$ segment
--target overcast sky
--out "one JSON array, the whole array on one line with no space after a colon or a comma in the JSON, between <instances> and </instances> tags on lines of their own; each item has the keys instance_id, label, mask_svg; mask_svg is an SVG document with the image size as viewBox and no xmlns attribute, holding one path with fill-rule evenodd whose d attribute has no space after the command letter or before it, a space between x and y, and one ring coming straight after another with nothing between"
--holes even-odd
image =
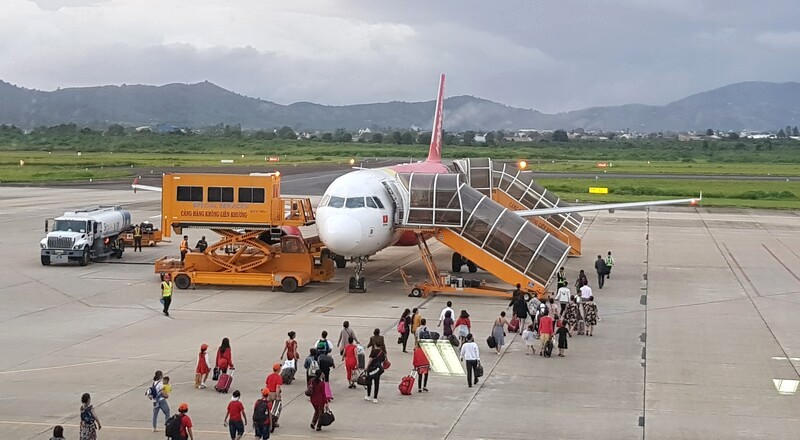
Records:
<instances>
[{"instance_id":1,"label":"overcast sky","mask_svg":"<svg viewBox=\"0 0 800 440\"><path fill-rule=\"evenodd\" d=\"M448 74L447 96L470 94L519 107L555 112L592 106L632 103L664 104L693 93L744 80L800 81L800 8L795 0L435 0L378 1L374 0L4 0L0 20L0 79L25 87L47 90L63 87L114 84L156 84L210 81L236 92L281 103L309 101L333 105L397 100L433 100L440 71Z\"/></svg>"}]
</instances>

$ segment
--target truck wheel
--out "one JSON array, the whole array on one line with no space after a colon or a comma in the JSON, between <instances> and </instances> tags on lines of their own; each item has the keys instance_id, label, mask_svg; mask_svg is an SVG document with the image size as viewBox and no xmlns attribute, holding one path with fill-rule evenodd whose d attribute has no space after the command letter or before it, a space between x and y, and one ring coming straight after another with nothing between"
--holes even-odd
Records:
<instances>
[{"instance_id":1,"label":"truck wheel","mask_svg":"<svg viewBox=\"0 0 800 440\"><path fill-rule=\"evenodd\" d=\"M469 273L473 273L477 272L478 268L473 262L469 261L467 263Z\"/></svg>"},{"instance_id":2,"label":"truck wheel","mask_svg":"<svg viewBox=\"0 0 800 440\"><path fill-rule=\"evenodd\" d=\"M89 259L89 252L88 248L84 248L83 253L80 258L79 263L80 266L84 266L88 265Z\"/></svg>"},{"instance_id":3,"label":"truck wheel","mask_svg":"<svg viewBox=\"0 0 800 440\"><path fill-rule=\"evenodd\" d=\"M463 260L460 254L456 253L453 253L452 258L452 272L459 273L461 272L461 268L463 264Z\"/></svg>"},{"instance_id":4,"label":"truck wheel","mask_svg":"<svg viewBox=\"0 0 800 440\"><path fill-rule=\"evenodd\" d=\"M337 268L341 269L346 267L346 261L344 257L339 255L337 255L334 259Z\"/></svg>"},{"instance_id":5,"label":"truck wheel","mask_svg":"<svg viewBox=\"0 0 800 440\"><path fill-rule=\"evenodd\" d=\"M184 274L179 274L174 278L174 282L175 286L179 289L184 290L190 287L191 285L191 279L188 275Z\"/></svg>"},{"instance_id":6,"label":"truck wheel","mask_svg":"<svg viewBox=\"0 0 800 440\"><path fill-rule=\"evenodd\" d=\"M413 288L411 291L410 296L413 297L417 298L422 297L422 290L418 288Z\"/></svg>"},{"instance_id":7,"label":"truck wheel","mask_svg":"<svg viewBox=\"0 0 800 440\"><path fill-rule=\"evenodd\" d=\"M295 292L296 291L298 287L298 283L296 279L292 277L286 277L282 279L281 284L282 289L286 292L291 293Z\"/></svg>"},{"instance_id":8,"label":"truck wheel","mask_svg":"<svg viewBox=\"0 0 800 440\"><path fill-rule=\"evenodd\" d=\"M45 266L49 266L51 262L50 257L48 256L41 256L41 264Z\"/></svg>"}]
</instances>

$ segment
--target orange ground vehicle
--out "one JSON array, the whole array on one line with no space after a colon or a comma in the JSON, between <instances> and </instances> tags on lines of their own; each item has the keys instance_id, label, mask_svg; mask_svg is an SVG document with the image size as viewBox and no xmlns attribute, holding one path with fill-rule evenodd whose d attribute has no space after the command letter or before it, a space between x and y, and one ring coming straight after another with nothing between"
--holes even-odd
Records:
<instances>
[{"instance_id":1,"label":"orange ground vehicle","mask_svg":"<svg viewBox=\"0 0 800 440\"><path fill-rule=\"evenodd\" d=\"M285 199L280 197L280 173L243 175L197 174L164 174L162 185L162 229L166 237L173 231L181 235L185 228L207 228L221 236L221 240L208 246L204 252L189 252L182 263L178 258L163 257L155 262L155 272L164 275L169 273L180 290L199 284L280 287L285 291L292 292L311 282L329 280L333 274L333 262L328 256L328 252L315 237L307 240L295 235L287 235L281 230L282 226L307 226L315 223L310 199Z\"/></svg>"},{"instance_id":2,"label":"orange ground vehicle","mask_svg":"<svg viewBox=\"0 0 800 440\"><path fill-rule=\"evenodd\" d=\"M152 224L148 222L142 222L140 225L142 232L142 245L145 246L154 247L158 243L162 241L162 232ZM126 247L134 247L134 235L133 226L124 231L121 237Z\"/></svg>"}]
</instances>

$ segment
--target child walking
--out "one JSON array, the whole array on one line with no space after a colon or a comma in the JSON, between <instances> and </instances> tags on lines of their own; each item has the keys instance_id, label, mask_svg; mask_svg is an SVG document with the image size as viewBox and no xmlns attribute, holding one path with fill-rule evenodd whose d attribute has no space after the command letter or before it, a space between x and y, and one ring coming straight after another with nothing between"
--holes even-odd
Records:
<instances>
[{"instance_id":1,"label":"child walking","mask_svg":"<svg viewBox=\"0 0 800 440\"><path fill-rule=\"evenodd\" d=\"M196 389L206 389L206 383L210 369L209 366L209 356L207 352L208 346L207 344L203 343L200 347L196 369L195 380L195 385L194 383Z\"/></svg>"},{"instance_id":2,"label":"child walking","mask_svg":"<svg viewBox=\"0 0 800 440\"><path fill-rule=\"evenodd\" d=\"M558 337L558 341L559 357L565 357L564 352L568 347L568 336L571 337L569 330L565 324L564 320L560 320L558 324L558 329L556 330L556 334Z\"/></svg>"},{"instance_id":3,"label":"child walking","mask_svg":"<svg viewBox=\"0 0 800 440\"><path fill-rule=\"evenodd\" d=\"M534 324L530 324L524 332L523 330L523 340L525 341L526 347L530 349L532 353L526 353L526 355L535 354L535 350L534 345L537 339L536 335L534 331Z\"/></svg>"}]
</instances>

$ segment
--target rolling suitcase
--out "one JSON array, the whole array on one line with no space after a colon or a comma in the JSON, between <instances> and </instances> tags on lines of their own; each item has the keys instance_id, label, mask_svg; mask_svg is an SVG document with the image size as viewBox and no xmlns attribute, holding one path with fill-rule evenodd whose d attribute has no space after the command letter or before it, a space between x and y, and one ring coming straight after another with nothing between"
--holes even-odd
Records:
<instances>
[{"instance_id":1,"label":"rolling suitcase","mask_svg":"<svg viewBox=\"0 0 800 440\"><path fill-rule=\"evenodd\" d=\"M519 319L515 318L509 322L508 327L508 332L511 333L515 333L519 331L520 322Z\"/></svg>"},{"instance_id":2,"label":"rolling suitcase","mask_svg":"<svg viewBox=\"0 0 800 440\"><path fill-rule=\"evenodd\" d=\"M227 373L222 373L219 378L215 386L215 390L220 393L228 393L229 390L232 384L233 379L231 374Z\"/></svg>"},{"instance_id":3,"label":"rolling suitcase","mask_svg":"<svg viewBox=\"0 0 800 440\"><path fill-rule=\"evenodd\" d=\"M324 382L325 390L325 395L328 401L333 400L332 389L331 391L330 383L328 382Z\"/></svg>"},{"instance_id":4,"label":"rolling suitcase","mask_svg":"<svg viewBox=\"0 0 800 440\"><path fill-rule=\"evenodd\" d=\"M402 378L400 383L397 387L402 395L411 395L412 393L415 382L415 377L416 373L415 371L408 375Z\"/></svg>"},{"instance_id":5,"label":"rolling suitcase","mask_svg":"<svg viewBox=\"0 0 800 440\"><path fill-rule=\"evenodd\" d=\"M282 400L277 400L272 402L271 401L270 418L271 416L270 432L274 432L275 428L278 427L278 423L282 410Z\"/></svg>"},{"instance_id":6,"label":"rolling suitcase","mask_svg":"<svg viewBox=\"0 0 800 440\"><path fill-rule=\"evenodd\" d=\"M543 356L546 357L551 357L554 345L553 344L552 339L548 339L543 350Z\"/></svg>"}]
</instances>

